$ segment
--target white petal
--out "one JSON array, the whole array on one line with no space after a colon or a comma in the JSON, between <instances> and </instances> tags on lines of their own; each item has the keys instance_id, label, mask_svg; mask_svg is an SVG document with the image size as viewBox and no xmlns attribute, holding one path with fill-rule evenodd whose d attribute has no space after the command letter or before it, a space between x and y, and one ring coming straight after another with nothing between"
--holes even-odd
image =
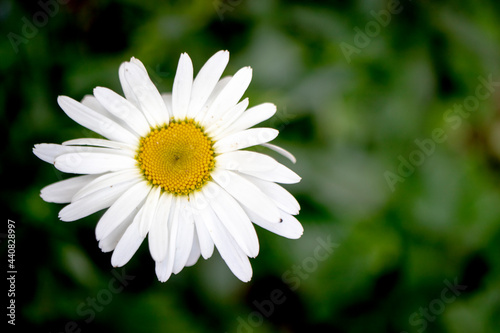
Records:
<instances>
[{"instance_id":1,"label":"white petal","mask_svg":"<svg viewBox=\"0 0 500 333\"><path fill-rule=\"evenodd\" d=\"M141 106L140 105L133 91L131 86L128 81L125 77L125 70L127 62L124 62L120 65L119 70L119 77L122 88L125 98L139 108ZM149 123L154 123L154 121L148 114L144 114Z\"/></svg>"},{"instance_id":2,"label":"white petal","mask_svg":"<svg viewBox=\"0 0 500 333\"><path fill-rule=\"evenodd\" d=\"M248 98L245 99L230 109L226 112L220 115L218 119L215 121L207 128L205 130L210 136L216 140L219 138L219 134L225 132L226 128L243 114L245 110L248 106L249 102ZM222 138L225 135L221 135Z\"/></svg>"},{"instance_id":3,"label":"white petal","mask_svg":"<svg viewBox=\"0 0 500 333\"><path fill-rule=\"evenodd\" d=\"M148 134L150 130L150 127L143 113L133 104L118 94L108 88L100 87L96 87L94 90L94 94L97 99L109 112L123 121L140 136L144 136Z\"/></svg>"},{"instance_id":4,"label":"white petal","mask_svg":"<svg viewBox=\"0 0 500 333\"><path fill-rule=\"evenodd\" d=\"M115 171L136 168L137 162L134 158L127 156L109 153L99 153L79 152L77 153L69 153L58 156L54 162L55 167L62 172L81 174L93 174L104 173L110 171Z\"/></svg>"},{"instance_id":5,"label":"white petal","mask_svg":"<svg viewBox=\"0 0 500 333\"><path fill-rule=\"evenodd\" d=\"M71 98L64 96L59 96L57 100L60 106L68 116L76 122L85 127L111 140L133 144L137 144L138 140L138 137L124 128L114 121L93 110Z\"/></svg>"},{"instance_id":6,"label":"white petal","mask_svg":"<svg viewBox=\"0 0 500 333\"><path fill-rule=\"evenodd\" d=\"M255 185L241 176L233 172L219 169L214 171L211 175L214 180L223 188L244 206L255 212L257 215L270 222L280 222L280 214L278 209L274 203Z\"/></svg>"},{"instance_id":7,"label":"white petal","mask_svg":"<svg viewBox=\"0 0 500 333\"><path fill-rule=\"evenodd\" d=\"M273 170L277 166L278 162L269 156L267 155L251 151L232 151L220 155L216 157L216 164L220 167L229 170L234 170L242 172L251 171L266 171Z\"/></svg>"},{"instance_id":8,"label":"white petal","mask_svg":"<svg viewBox=\"0 0 500 333\"><path fill-rule=\"evenodd\" d=\"M192 248L185 266L187 267L192 266L197 262L201 254L197 236L196 229L195 228L193 235Z\"/></svg>"},{"instance_id":9,"label":"white petal","mask_svg":"<svg viewBox=\"0 0 500 333\"><path fill-rule=\"evenodd\" d=\"M128 227L132 222L136 214L132 213L114 230L107 236L99 241L98 244L99 248L104 252L109 252L114 250Z\"/></svg>"},{"instance_id":10,"label":"white petal","mask_svg":"<svg viewBox=\"0 0 500 333\"><path fill-rule=\"evenodd\" d=\"M59 203L67 203L71 202L72 197L82 188L93 180L99 176L97 175L86 175L82 176L74 177L54 183L43 188L40 195L44 201L48 202Z\"/></svg>"},{"instance_id":11,"label":"white petal","mask_svg":"<svg viewBox=\"0 0 500 333\"><path fill-rule=\"evenodd\" d=\"M172 271L168 269L169 261L165 260L161 262L155 262L155 270L157 277L160 282L166 282L171 275Z\"/></svg>"},{"instance_id":12,"label":"white petal","mask_svg":"<svg viewBox=\"0 0 500 333\"><path fill-rule=\"evenodd\" d=\"M206 200L204 196L192 196L191 201L193 206L192 210L196 228L196 232L202 257L206 259L210 258L213 254L214 248L214 243L209 231L207 228L201 215L209 204Z\"/></svg>"},{"instance_id":13,"label":"white petal","mask_svg":"<svg viewBox=\"0 0 500 333\"><path fill-rule=\"evenodd\" d=\"M296 163L296 159L293 154L292 154L283 148L269 143L264 143L260 146L266 147L277 152L278 153L287 158L293 163L295 164Z\"/></svg>"},{"instance_id":14,"label":"white petal","mask_svg":"<svg viewBox=\"0 0 500 333\"><path fill-rule=\"evenodd\" d=\"M178 231L180 207L180 197L175 197L172 204L171 211L168 222L168 234L169 236L167 253L163 261L159 262L156 262L156 273L158 278L160 282L165 282L171 276L173 268L175 257L176 243L176 239Z\"/></svg>"},{"instance_id":15,"label":"white petal","mask_svg":"<svg viewBox=\"0 0 500 333\"><path fill-rule=\"evenodd\" d=\"M250 262L248 258L241 249L231 237L226 230L225 233L225 239L223 239L221 244L216 246L221 256L235 276L243 282L247 282L251 280L252 274L252 268Z\"/></svg>"},{"instance_id":16,"label":"white petal","mask_svg":"<svg viewBox=\"0 0 500 333\"><path fill-rule=\"evenodd\" d=\"M202 122L202 121L206 115L209 108L215 99L229 82L232 78L232 76L228 76L223 78L215 85L215 86L210 95L203 106L198 111L194 116L194 119L198 122ZM204 125L203 122L202 125Z\"/></svg>"},{"instance_id":17,"label":"white petal","mask_svg":"<svg viewBox=\"0 0 500 333\"><path fill-rule=\"evenodd\" d=\"M273 182L265 181L251 176L241 175L250 181L254 184L276 204L278 208L288 214L297 215L300 210L300 206L298 202L293 195L281 186Z\"/></svg>"},{"instance_id":18,"label":"white petal","mask_svg":"<svg viewBox=\"0 0 500 333\"><path fill-rule=\"evenodd\" d=\"M54 163L56 158L64 154L69 153L108 153L122 155L126 155L131 157L135 157L135 152L129 149L122 149L97 147L83 146L75 146L55 144L36 144L33 149L33 153L38 157L44 161L50 163ZM92 140L92 139L77 139L73 141L86 140ZM76 159L70 163L80 161L80 159ZM101 140L107 142L111 142L113 141ZM93 139L98 140L100 139Z\"/></svg>"},{"instance_id":19,"label":"white petal","mask_svg":"<svg viewBox=\"0 0 500 333\"><path fill-rule=\"evenodd\" d=\"M226 66L229 60L229 51L219 51L208 60L200 70L193 83L192 88L191 99L187 116L188 118L192 118L198 115L199 112L205 104L212 93Z\"/></svg>"},{"instance_id":20,"label":"white petal","mask_svg":"<svg viewBox=\"0 0 500 333\"><path fill-rule=\"evenodd\" d=\"M298 183L302 179L296 173L285 166L279 163L277 163L276 167L271 170L267 171L245 171L246 174L268 181L286 184Z\"/></svg>"},{"instance_id":21,"label":"white petal","mask_svg":"<svg viewBox=\"0 0 500 333\"><path fill-rule=\"evenodd\" d=\"M172 92L172 111L175 118L179 120L183 120L187 115L191 94L191 90L193 82L193 67L192 62L190 58L187 53L183 53L180 57L176 73L174 80Z\"/></svg>"},{"instance_id":22,"label":"white petal","mask_svg":"<svg viewBox=\"0 0 500 333\"><path fill-rule=\"evenodd\" d=\"M244 282L250 281L252 274L252 270L248 258L229 233L210 206L206 206L201 215L221 256L235 276ZM196 192L194 196L202 196L202 192Z\"/></svg>"},{"instance_id":23,"label":"white petal","mask_svg":"<svg viewBox=\"0 0 500 333\"><path fill-rule=\"evenodd\" d=\"M127 190L138 181L131 180L112 187L108 187L100 190L78 200L64 207L59 213L59 218L63 221L67 222L76 220L87 216L110 206Z\"/></svg>"},{"instance_id":24,"label":"white petal","mask_svg":"<svg viewBox=\"0 0 500 333\"><path fill-rule=\"evenodd\" d=\"M284 183L297 183L302 179L297 174L268 155L250 151L233 151L216 156L216 163L221 168L229 170L233 170L260 178L269 181Z\"/></svg>"},{"instance_id":25,"label":"white petal","mask_svg":"<svg viewBox=\"0 0 500 333\"><path fill-rule=\"evenodd\" d=\"M131 169L127 170L123 170L109 173L102 175L90 182L79 190L78 192L73 195L72 201L76 201L84 197L104 188L116 186L118 184L131 180L140 181L142 177L137 170Z\"/></svg>"},{"instance_id":26,"label":"white petal","mask_svg":"<svg viewBox=\"0 0 500 333\"><path fill-rule=\"evenodd\" d=\"M219 135L222 137L247 129L254 126L271 117L276 113L276 106L271 103L264 103L251 108L246 111L224 131ZM219 139L216 136L215 140Z\"/></svg>"},{"instance_id":27,"label":"white petal","mask_svg":"<svg viewBox=\"0 0 500 333\"><path fill-rule=\"evenodd\" d=\"M119 198L116 201L105 213L101 218L98 223L95 231L97 240L100 240L108 235L117 227L121 224L128 215L135 211L138 211L142 206L141 204L151 189L150 185L143 181L141 181L130 188Z\"/></svg>"},{"instance_id":28,"label":"white petal","mask_svg":"<svg viewBox=\"0 0 500 333\"><path fill-rule=\"evenodd\" d=\"M170 213L171 213L172 201L173 196L167 193L162 193L159 200L154 218L151 225L148 238L149 242L149 247L152 258L157 262L163 261L166 256L168 247L168 221Z\"/></svg>"},{"instance_id":29,"label":"white petal","mask_svg":"<svg viewBox=\"0 0 500 333\"><path fill-rule=\"evenodd\" d=\"M267 142L272 140L276 138L279 133L277 130L270 128L252 128L232 134L220 139L214 144L214 148L219 154L240 149L242 149Z\"/></svg>"},{"instance_id":30,"label":"white petal","mask_svg":"<svg viewBox=\"0 0 500 333\"><path fill-rule=\"evenodd\" d=\"M139 108L144 114L149 123L152 127L160 126L168 123L168 112L161 96L157 89L147 74L141 67L134 63L124 63L124 77L128 84L130 90L134 97L133 100L136 101Z\"/></svg>"},{"instance_id":31,"label":"white petal","mask_svg":"<svg viewBox=\"0 0 500 333\"><path fill-rule=\"evenodd\" d=\"M206 226L203 222L200 217L199 218L195 218L195 223L198 236L199 243L201 254L204 259L209 259L213 254L214 248L214 244L209 232Z\"/></svg>"},{"instance_id":32,"label":"white petal","mask_svg":"<svg viewBox=\"0 0 500 333\"><path fill-rule=\"evenodd\" d=\"M76 150L72 147L67 147L57 144L51 144L43 143L41 144L35 144L33 149L33 153L39 158L45 162L53 164L57 156L70 152L74 152Z\"/></svg>"},{"instance_id":33,"label":"white petal","mask_svg":"<svg viewBox=\"0 0 500 333\"><path fill-rule=\"evenodd\" d=\"M254 214L250 211L247 211L250 217L253 222L261 227L266 229L278 235L291 239L296 239L300 238L303 233L303 228L300 222L293 216L289 214L282 212L282 222L278 223L271 223L262 219Z\"/></svg>"},{"instance_id":34,"label":"white petal","mask_svg":"<svg viewBox=\"0 0 500 333\"><path fill-rule=\"evenodd\" d=\"M256 232L250 220L245 212L234 198L218 185L212 182L208 182L203 189L204 196L208 199L212 208L221 222L232 236L240 248L250 257L257 257L259 250L259 244Z\"/></svg>"},{"instance_id":35,"label":"white petal","mask_svg":"<svg viewBox=\"0 0 500 333\"><path fill-rule=\"evenodd\" d=\"M85 95L81 101L82 104L97 112L101 114L106 115L110 118L113 116L99 103L99 101L92 95Z\"/></svg>"},{"instance_id":36,"label":"white petal","mask_svg":"<svg viewBox=\"0 0 500 333\"><path fill-rule=\"evenodd\" d=\"M128 65L128 62L124 62L120 65L119 72L119 76L120 82L122 86L122 89L127 100L128 100L136 106L139 107L140 105L128 81L126 80L125 75L125 68L127 63ZM130 61L130 63L132 63L136 65L147 75L147 71L145 67L141 61L133 57L132 57Z\"/></svg>"},{"instance_id":37,"label":"white petal","mask_svg":"<svg viewBox=\"0 0 500 333\"><path fill-rule=\"evenodd\" d=\"M138 134L124 121L111 113L99 102L95 96L91 95L87 95L82 99L81 103L105 117L113 121L130 132L136 135Z\"/></svg>"},{"instance_id":38,"label":"white petal","mask_svg":"<svg viewBox=\"0 0 500 333\"><path fill-rule=\"evenodd\" d=\"M125 122L108 111L97 99L94 95L85 95L81 102L84 106L86 106L95 111L103 116L112 120L126 129L130 131L131 131L131 129Z\"/></svg>"},{"instance_id":39,"label":"white petal","mask_svg":"<svg viewBox=\"0 0 500 333\"><path fill-rule=\"evenodd\" d=\"M250 84L252 77L252 69L249 67L244 67L238 71L222 90L214 100L210 106L202 122L205 127L207 127L217 120L221 113L225 113L230 108L237 104Z\"/></svg>"},{"instance_id":40,"label":"white petal","mask_svg":"<svg viewBox=\"0 0 500 333\"><path fill-rule=\"evenodd\" d=\"M143 63L138 59L134 57L131 57L131 58L130 62L136 64L138 66L147 74L147 70Z\"/></svg>"},{"instance_id":41,"label":"white petal","mask_svg":"<svg viewBox=\"0 0 500 333\"><path fill-rule=\"evenodd\" d=\"M149 231L155 217L158 203L159 203L161 192L161 188L157 186L154 186L146 199L144 206L144 211L141 218L139 226L140 236L145 237Z\"/></svg>"},{"instance_id":42,"label":"white petal","mask_svg":"<svg viewBox=\"0 0 500 333\"><path fill-rule=\"evenodd\" d=\"M111 262L114 267L120 267L126 264L136 252L145 238L140 235L139 228L139 222L144 211L144 204L141 209L135 216L132 223L128 226L122 236L118 242L111 258Z\"/></svg>"},{"instance_id":43,"label":"white petal","mask_svg":"<svg viewBox=\"0 0 500 333\"><path fill-rule=\"evenodd\" d=\"M67 146L93 146L109 148L125 150L129 150L133 157L138 146L115 141L108 140L95 138L83 138L81 139L75 139L66 141L61 144Z\"/></svg>"},{"instance_id":44,"label":"white petal","mask_svg":"<svg viewBox=\"0 0 500 333\"><path fill-rule=\"evenodd\" d=\"M194 218L191 209L190 204L185 197L179 197L181 201L178 207L179 211L179 222L177 232L175 254L174 263L172 271L175 274L179 273L186 264L189 258L190 253L192 248L193 237L194 231Z\"/></svg>"},{"instance_id":45,"label":"white petal","mask_svg":"<svg viewBox=\"0 0 500 333\"><path fill-rule=\"evenodd\" d=\"M163 93L162 95L161 93L162 99L163 99L168 111L169 115L169 119L173 117L172 108L172 94L170 93Z\"/></svg>"}]
</instances>

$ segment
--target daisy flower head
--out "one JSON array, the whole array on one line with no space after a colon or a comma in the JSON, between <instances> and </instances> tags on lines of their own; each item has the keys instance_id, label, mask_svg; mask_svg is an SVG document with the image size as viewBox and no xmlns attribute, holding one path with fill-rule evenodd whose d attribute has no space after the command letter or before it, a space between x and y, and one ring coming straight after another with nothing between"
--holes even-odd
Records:
<instances>
[{"instance_id":1,"label":"daisy flower head","mask_svg":"<svg viewBox=\"0 0 500 333\"><path fill-rule=\"evenodd\" d=\"M220 78L229 60L229 51L219 51L206 62L194 79L191 58L185 53L180 56L171 94L160 94L150 79L143 64L136 57L120 65L119 77L125 97L106 88L97 87L80 102L66 96L59 96L58 104L70 118L105 138L84 138L67 141L60 144L36 144L33 153L45 162L52 163L59 171L80 175L47 186L41 190L41 198L48 202L68 204L58 213L61 221L74 221L106 208L95 229L100 248L105 252L113 251L111 262L114 267L126 265L147 236L150 254L155 262L156 273L160 281L166 281L171 275L179 273L184 267L194 265L201 255L205 260L212 256L215 246L232 272L243 282L251 280L252 272L249 257L256 257L259 251L259 244L254 224L282 236L293 239L299 238L303 232L302 224L293 216L299 213L300 206L294 197L278 183L296 183L301 180L297 174L268 155L246 149L257 146L267 147L295 161L294 157L284 149L268 143L277 137L278 130L252 127L273 116L276 111L275 105L267 103L248 108L248 98L241 100L252 78L251 67L243 67L232 76Z\"/></svg>"}]
</instances>

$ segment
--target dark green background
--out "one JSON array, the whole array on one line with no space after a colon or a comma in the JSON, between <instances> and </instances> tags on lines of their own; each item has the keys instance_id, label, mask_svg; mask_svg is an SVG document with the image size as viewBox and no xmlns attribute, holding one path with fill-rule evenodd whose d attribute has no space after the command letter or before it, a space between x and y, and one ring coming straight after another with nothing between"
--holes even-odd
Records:
<instances>
[{"instance_id":1,"label":"dark green background","mask_svg":"<svg viewBox=\"0 0 500 333\"><path fill-rule=\"evenodd\" d=\"M0 6L0 67L1 75L0 92L2 147L2 202L8 207L3 218L16 221L16 328L28 327L37 332L83 331L140 332L496 332L500 326L500 92L498 84L470 113L453 113L454 106L474 101L481 78L500 82L500 5L498 1L402 1L383 27L374 18L391 5L386 1L269 1L259 0L193 1L71 1L48 9L53 14L44 21L40 2L1 1ZM109 254L100 252L93 231L101 212L71 224L58 221L57 214L63 205L44 203L38 195L43 186L68 177L35 157L30 151L35 143L61 141L94 135L70 120L55 103L58 94L80 99L98 85L121 92L118 77L119 64L133 56L143 61L160 92L171 91L179 54L189 52L196 72L209 57L222 48L232 52L226 74L233 74L242 66L252 66L255 76L247 92L251 105L274 101L279 113L265 124L281 130L276 142L296 154L297 165L276 157L303 177L301 183L287 187L303 206L299 218L306 230L301 240L288 240L258 228L261 254L251 261L255 275L246 285L233 276L217 253L159 284L145 243L120 273L134 277L118 292ZM318 245L329 240L337 244L332 253L318 252ZM403 174L392 190L386 179L387 171L398 176L398 167ZM341 49L342 42L358 48L347 60ZM417 166L405 171L404 161L421 157ZM454 294L447 288L449 283L467 287ZM5 271L7 263L5 236L1 243ZM38 23L37 31L28 30L26 22ZM434 132L440 133L440 142L432 141ZM372 37L361 35L367 27ZM427 143L421 149L414 140ZM254 304L262 304L261 315Z\"/></svg>"}]
</instances>

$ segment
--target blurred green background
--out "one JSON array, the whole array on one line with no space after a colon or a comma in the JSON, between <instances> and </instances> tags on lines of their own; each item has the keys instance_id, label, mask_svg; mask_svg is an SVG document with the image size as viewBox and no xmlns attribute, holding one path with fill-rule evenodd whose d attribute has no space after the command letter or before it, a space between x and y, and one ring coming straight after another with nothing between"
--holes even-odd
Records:
<instances>
[{"instance_id":1,"label":"blurred green background","mask_svg":"<svg viewBox=\"0 0 500 333\"><path fill-rule=\"evenodd\" d=\"M494 0L476 1L302 1L266 0L148 1L44 0L40 1L0 1L1 34L0 47L0 94L2 137L2 202L8 207L5 218L16 221L16 329L29 328L41 332L427 332L497 332L500 325L500 95L500 3ZM279 108L276 116L264 124L281 130L276 142L296 154L296 166L276 156L302 176L301 184L286 186L303 206L299 218L306 230L300 240L287 240L258 227L261 250L259 256L251 261L255 275L246 285L233 276L217 253L159 284L146 243L123 269L112 269L109 254L100 252L93 231L102 212L73 223L60 222L56 216L62 205L45 203L38 197L41 187L68 177L35 157L30 151L35 143L61 141L94 135L69 119L56 104L58 94L80 99L98 85L121 92L117 67L133 55L143 61L160 92L170 91L180 53L189 52L196 72L211 55L222 48L232 52L227 75L246 65L254 68L254 77L247 94L252 105L273 101ZM1 246L6 268L6 241L3 233Z\"/></svg>"}]
</instances>

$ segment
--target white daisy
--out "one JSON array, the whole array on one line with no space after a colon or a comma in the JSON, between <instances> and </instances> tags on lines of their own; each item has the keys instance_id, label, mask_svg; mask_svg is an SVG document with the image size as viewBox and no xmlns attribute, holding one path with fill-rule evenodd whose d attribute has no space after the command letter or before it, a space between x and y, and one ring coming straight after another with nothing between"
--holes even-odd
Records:
<instances>
[{"instance_id":1,"label":"white daisy","mask_svg":"<svg viewBox=\"0 0 500 333\"><path fill-rule=\"evenodd\" d=\"M181 54L171 94L160 94L150 79L143 64L135 57L120 66L119 77L126 98L104 87L95 87L93 96L86 96L81 103L64 95L58 98L59 105L70 118L107 139L86 138L67 141L62 144L36 144L33 150L34 154L63 172L83 175L55 183L42 189L41 196L46 202L69 203L58 213L61 221L74 221L108 207L96 226L96 237L103 252L114 251L111 260L113 266L121 266L127 263L147 236L151 255L156 263L156 273L160 281L166 281L172 273L177 274L185 267L195 264L200 256L206 259L211 257L215 246L233 273L244 282L251 280L252 270L248 258L257 256L259 249L258 238L252 222L279 235L293 239L302 236L303 228L295 217L300 208L294 197L277 183L296 183L301 180L297 174L267 155L243 149L260 145L275 150L294 161L294 157L282 148L269 144L278 134L277 130L269 128L250 128L274 115L276 107L268 102L248 109L248 98L240 101L251 80L252 72L250 67L241 68L234 76L220 79L229 59L228 51L219 51L207 61L193 81L193 64L187 54Z\"/></svg>"}]
</instances>

